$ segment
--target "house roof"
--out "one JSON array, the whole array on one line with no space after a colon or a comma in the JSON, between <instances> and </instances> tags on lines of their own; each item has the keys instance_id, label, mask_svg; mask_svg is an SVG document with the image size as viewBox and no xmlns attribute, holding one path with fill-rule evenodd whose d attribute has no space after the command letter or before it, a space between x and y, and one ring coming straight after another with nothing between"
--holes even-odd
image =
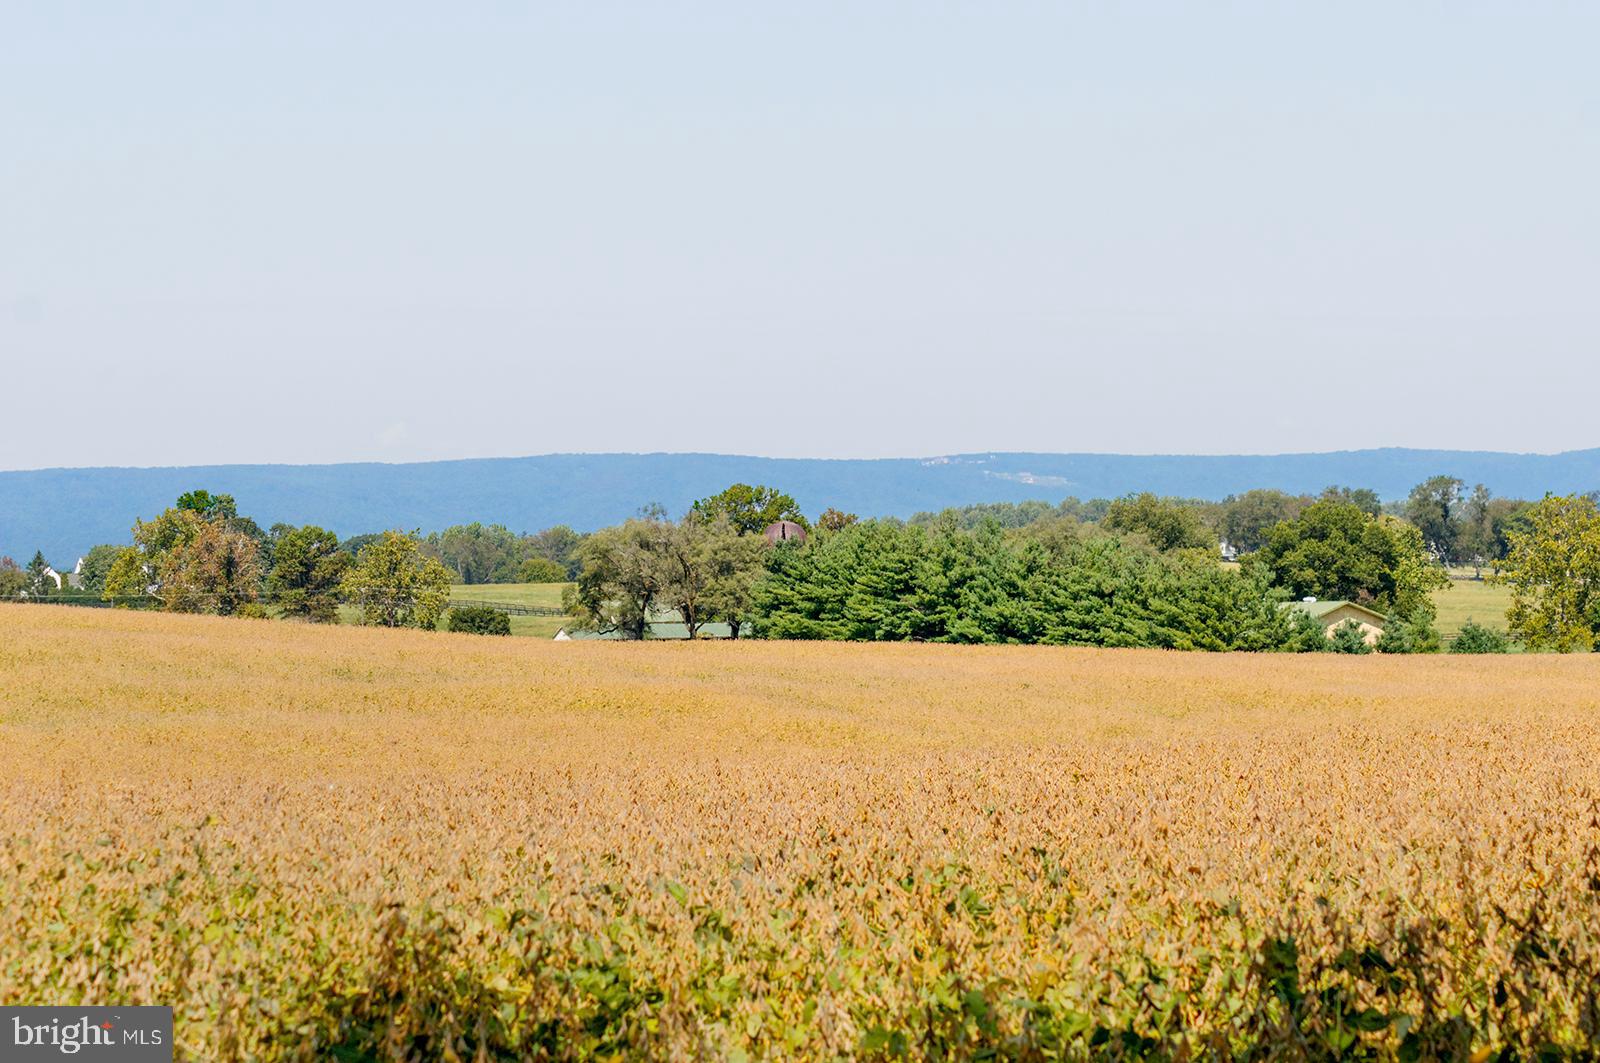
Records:
<instances>
[{"instance_id":1,"label":"house roof","mask_svg":"<svg viewBox=\"0 0 1600 1063\"><path fill-rule=\"evenodd\" d=\"M1364 605L1348 600L1317 600L1315 601L1295 601L1284 603L1284 607L1296 609L1306 613L1316 619L1320 619L1341 609L1346 608L1365 614L1380 625L1388 620L1385 615Z\"/></svg>"}]
</instances>

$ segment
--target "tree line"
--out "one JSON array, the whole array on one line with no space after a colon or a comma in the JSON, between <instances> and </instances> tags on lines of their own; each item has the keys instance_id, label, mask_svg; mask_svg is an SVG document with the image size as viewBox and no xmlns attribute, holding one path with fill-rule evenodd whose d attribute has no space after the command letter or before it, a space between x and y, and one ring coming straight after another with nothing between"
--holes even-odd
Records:
<instances>
[{"instance_id":1,"label":"tree line","mask_svg":"<svg viewBox=\"0 0 1600 1063\"><path fill-rule=\"evenodd\" d=\"M1283 607L1302 598L1357 601L1387 616L1377 651L1413 654L1441 649L1432 594L1450 585L1444 564L1464 560L1492 567L1490 578L1511 588L1510 630L1531 650L1592 650L1600 627L1600 516L1595 496L1552 496L1536 503L1492 498L1482 486L1465 495L1459 482L1441 476L1422 483L1401 503L1387 507L1369 490L1333 486L1314 497L1259 490L1212 503L1139 494L1108 500L970 506L898 520L867 520L829 510L802 542L766 543L755 531L780 515L775 508L740 526L726 519L721 495L697 504L677 522L658 509L587 537L577 553L579 575L565 601L581 626L634 638L648 636L652 616L672 614L694 635L709 621L726 622L733 637L1041 643L1193 649L1368 652L1371 648L1353 628L1328 634L1303 611ZM1494 631L1471 623L1452 647L1462 652L1499 652L1508 647ZM1219 565L1218 548L1225 535L1246 546L1236 567ZM756 491L793 503L779 492L736 485L739 500Z\"/></svg>"},{"instance_id":2,"label":"tree line","mask_svg":"<svg viewBox=\"0 0 1600 1063\"><path fill-rule=\"evenodd\" d=\"M338 622L340 605L349 605L360 623L387 626L435 627L448 604L451 574L438 559L427 554L418 536L392 530L342 541L329 529L280 523L265 531L252 519L239 513L233 496L198 490L185 493L152 520L137 520L131 532L132 546L97 546L84 557L76 590L32 583L15 591L0 560L0 594L91 595L118 605L150 605L171 612L264 617L272 615L318 623Z\"/></svg>"},{"instance_id":3,"label":"tree line","mask_svg":"<svg viewBox=\"0 0 1600 1063\"><path fill-rule=\"evenodd\" d=\"M1008 528L992 521L967 530L955 515L919 524L872 521L773 554L769 575L757 586L754 632L773 637L1033 643L1219 650L1311 651L1331 648L1320 626L1304 612L1282 608L1287 599L1318 591L1367 602L1397 618L1396 632L1379 647L1397 653L1437 646L1430 591L1443 584L1444 573L1428 561L1416 531L1395 518L1367 514L1347 503L1323 502L1281 527L1275 549L1234 570L1219 563L1214 544L1205 545L1192 509L1178 501L1138 496L1113 502L1095 525L1060 516ZM1314 551L1329 525L1355 527L1339 546L1348 556L1333 581L1293 568L1292 558Z\"/></svg>"},{"instance_id":4,"label":"tree line","mask_svg":"<svg viewBox=\"0 0 1600 1063\"><path fill-rule=\"evenodd\" d=\"M1242 555L1259 550L1277 525L1296 519L1316 502L1343 502L1370 516L1390 515L1416 526L1431 557L1443 564L1494 567L1509 555L1512 533L1527 533L1535 501L1495 497L1482 483L1468 490L1462 479L1437 475L1415 486L1403 500L1385 504L1372 489L1330 486L1318 495L1294 494L1272 489L1255 489L1214 501L1135 495L1116 500L1068 498L1058 504L1039 502L980 504L914 515L908 523L925 525L951 518L968 531L991 519L1006 529L1065 518L1088 524L1110 519L1114 528L1132 506L1160 504L1159 512L1172 526L1165 534L1169 543L1180 540L1194 546L1226 544Z\"/></svg>"},{"instance_id":5,"label":"tree line","mask_svg":"<svg viewBox=\"0 0 1600 1063\"><path fill-rule=\"evenodd\" d=\"M829 508L813 527L792 497L771 487L736 484L717 494L695 502L681 520L672 521L660 506L648 506L638 517L588 535L577 548L577 582L564 593L564 605L580 627L637 639L647 637L652 621L665 611L675 614L693 639L708 622L726 622L733 638L739 637L754 617L757 585L767 577L772 548L763 531L775 523L789 521L814 534L840 534L857 520L854 516Z\"/></svg>"},{"instance_id":6,"label":"tree line","mask_svg":"<svg viewBox=\"0 0 1600 1063\"><path fill-rule=\"evenodd\" d=\"M445 611L452 582L568 582L564 602L579 627L640 639L668 615L696 637L708 623L725 624L733 637L1048 643L1205 649L1321 650L1351 642L1308 637L1313 625L1282 603L1305 597L1360 601L1390 618L1378 649L1409 653L1439 648L1431 593L1448 584L1444 564L1476 564L1511 591L1510 629L1530 650L1590 650L1600 629L1600 518L1595 495L1551 496L1537 502L1502 499L1443 475L1422 482L1402 501L1385 506L1372 491L1332 486L1316 497L1259 489L1214 502L1135 494L1112 500L988 504L865 522L834 508L809 521L792 497L775 488L740 484L696 502L677 520L653 506L621 524L583 535L565 526L519 535L499 525L464 524L426 535L391 530L343 539L316 525L259 527L229 496L190 491L154 519L134 525L132 546L97 546L82 559L81 589L114 600L148 599L171 611L267 615L330 623L348 604L365 624L433 627ZM0 596L59 594L40 554L26 568L0 558ZM805 542L769 543L761 531L783 519L810 531ZM1241 551L1236 568L1217 563L1222 541ZM1464 644L1493 646L1492 633L1474 627ZM467 630L496 626L496 621L468 619Z\"/></svg>"}]
</instances>

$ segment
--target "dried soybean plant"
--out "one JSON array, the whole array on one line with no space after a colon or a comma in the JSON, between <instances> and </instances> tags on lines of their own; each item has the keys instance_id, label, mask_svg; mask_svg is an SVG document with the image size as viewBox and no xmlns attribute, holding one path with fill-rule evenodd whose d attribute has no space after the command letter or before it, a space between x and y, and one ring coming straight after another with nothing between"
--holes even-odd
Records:
<instances>
[{"instance_id":1,"label":"dried soybean plant","mask_svg":"<svg viewBox=\"0 0 1600 1063\"><path fill-rule=\"evenodd\" d=\"M880 645L547 643L185 617L0 607L0 1002L172 1003L182 1057L192 1059L774 1058L1557 1058L1591 1051L1599 1029L1600 658L1366 658Z\"/></svg>"}]
</instances>

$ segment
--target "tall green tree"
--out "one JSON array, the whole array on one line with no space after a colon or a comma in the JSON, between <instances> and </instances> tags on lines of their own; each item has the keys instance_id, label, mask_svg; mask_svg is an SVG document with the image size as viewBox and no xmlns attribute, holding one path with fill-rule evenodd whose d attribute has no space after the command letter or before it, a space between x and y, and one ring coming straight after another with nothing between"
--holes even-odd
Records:
<instances>
[{"instance_id":1,"label":"tall green tree","mask_svg":"<svg viewBox=\"0 0 1600 1063\"><path fill-rule=\"evenodd\" d=\"M336 623L342 581L354 558L340 549L338 537L332 532L314 525L284 530L275 527L273 562L267 581L267 591L286 616L321 623Z\"/></svg>"},{"instance_id":2,"label":"tall green tree","mask_svg":"<svg viewBox=\"0 0 1600 1063\"><path fill-rule=\"evenodd\" d=\"M1458 528L1456 543L1456 554L1459 561L1473 564L1479 571L1486 565L1496 568L1509 555L1511 533L1527 533L1532 528L1528 520L1535 504L1524 500L1494 497L1485 485L1479 483L1457 508Z\"/></svg>"},{"instance_id":3,"label":"tall green tree","mask_svg":"<svg viewBox=\"0 0 1600 1063\"><path fill-rule=\"evenodd\" d=\"M106 578L113 564L124 547L107 544L93 546L84 556L79 576L83 589L97 594L104 590Z\"/></svg>"},{"instance_id":4,"label":"tall green tree","mask_svg":"<svg viewBox=\"0 0 1600 1063\"><path fill-rule=\"evenodd\" d=\"M1600 625L1600 510L1592 496L1546 496L1529 514L1529 531L1511 533L1511 550L1499 574L1490 578L1511 588L1512 600L1507 616L1511 632L1531 649L1567 652L1594 650Z\"/></svg>"},{"instance_id":5,"label":"tall green tree","mask_svg":"<svg viewBox=\"0 0 1600 1063\"><path fill-rule=\"evenodd\" d=\"M830 535L813 537L803 544L793 540L776 544L767 563L767 573L754 587L752 615L755 634L761 637L784 639L843 639L849 637L844 615L844 603L854 580L861 539L876 533L881 522L867 521Z\"/></svg>"},{"instance_id":6,"label":"tall green tree","mask_svg":"<svg viewBox=\"0 0 1600 1063\"><path fill-rule=\"evenodd\" d=\"M238 517L237 507L234 497L229 494L220 494L214 495L203 489L197 489L180 495L176 501L175 508L194 513L206 520L231 520Z\"/></svg>"},{"instance_id":7,"label":"tall green tree","mask_svg":"<svg viewBox=\"0 0 1600 1063\"><path fill-rule=\"evenodd\" d=\"M102 586L102 598L120 607L130 607L132 599L143 598L153 590L155 578L152 565L143 550L134 545L122 549L114 559L108 570Z\"/></svg>"},{"instance_id":8,"label":"tall green tree","mask_svg":"<svg viewBox=\"0 0 1600 1063\"><path fill-rule=\"evenodd\" d=\"M1485 565L1497 569L1510 552L1512 533L1526 533L1531 530L1529 517L1535 505L1524 500L1494 497L1484 485L1478 484L1458 509L1459 523L1456 550L1459 560L1473 564L1480 576Z\"/></svg>"},{"instance_id":9,"label":"tall green tree","mask_svg":"<svg viewBox=\"0 0 1600 1063\"><path fill-rule=\"evenodd\" d=\"M1461 533L1463 480L1441 474L1430 478L1413 487L1404 506L1404 516L1421 531L1427 549L1441 562L1452 563L1458 559L1457 543Z\"/></svg>"},{"instance_id":10,"label":"tall green tree","mask_svg":"<svg viewBox=\"0 0 1600 1063\"><path fill-rule=\"evenodd\" d=\"M258 600L261 581L258 544L249 534L232 529L226 522L202 517L194 510L173 508L148 524L141 522L134 528L134 538L142 556L143 568L153 579L156 597L166 611L233 615L244 605Z\"/></svg>"},{"instance_id":11,"label":"tall green tree","mask_svg":"<svg viewBox=\"0 0 1600 1063\"><path fill-rule=\"evenodd\" d=\"M1514 535L1525 534L1532 530L1532 516L1536 503L1521 499L1495 498L1489 502L1490 551L1488 557L1495 567L1511 554Z\"/></svg>"},{"instance_id":12,"label":"tall green tree","mask_svg":"<svg viewBox=\"0 0 1600 1063\"><path fill-rule=\"evenodd\" d=\"M1306 496L1294 496L1278 490L1255 489L1227 497L1219 506L1217 530L1222 539L1242 553L1247 553L1260 548L1265 543L1269 531L1278 524L1296 518L1313 500Z\"/></svg>"},{"instance_id":13,"label":"tall green tree","mask_svg":"<svg viewBox=\"0 0 1600 1063\"><path fill-rule=\"evenodd\" d=\"M18 596L26 590L27 584L27 575L12 557L0 557L0 598L13 598Z\"/></svg>"},{"instance_id":14,"label":"tall green tree","mask_svg":"<svg viewBox=\"0 0 1600 1063\"><path fill-rule=\"evenodd\" d=\"M272 524L258 539L262 569L270 579L270 574L276 563L276 550L279 543L288 535L297 530L295 525L280 521ZM254 520L250 522L251 526L255 524Z\"/></svg>"},{"instance_id":15,"label":"tall green tree","mask_svg":"<svg viewBox=\"0 0 1600 1063\"><path fill-rule=\"evenodd\" d=\"M859 522L859 517L853 513L847 513L829 506L818 518L815 526L824 531L837 531Z\"/></svg>"},{"instance_id":16,"label":"tall green tree","mask_svg":"<svg viewBox=\"0 0 1600 1063\"><path fill-rule=\"evenodd\" d=\"M1056 522L1064 520L1075 522L1094 522L1102 518L1111 502L1101 499L1085 503L1070 496L1057 505L1037 499L1018 502L978 503L949 508L936 512L918 512L908 519L907 523L931 526L951 517L962 530L975 530L992 521L1007 529L1019 529L1043 522Z\"/></svg>"},{"instance_id":17,"label":"tall green tree","mask_svg":"<svg viewBox=\"0 0 1600 1063\"><path fill-rule=\"evenodd\" d=\"M577 551L584 537L567 525L557 525L545 529L526 538L527 556L546 559L562 567L565 573L564 579L571 580L576 578L579 567Z\"/></svg>"},{"instance_id":18,"label":"tall green tree","mask_svg":"<svg viewBox=\"0 0 1600 1063\"><path fill-rule=\"evenodd\" d=\"M501 525L484 525L476 522L452 527L429 534L423 542L424 552L440 561L455 574L457 583L472 584L512 582L516 580L521 562L526 555L522 539Z\"/></svg>"},{"instance_id":19,"label":"tall green tree","mask_svg":"<svg viewBox=\"0 0 1600 1063\"><path fill-rule=\"evenodd\" d=\"M714 531L701 542L702 563L710 576L701 601L707 619L727 622L732 638L738 639L747 627L754 609L756 585L766 572L766 561L773 548L763 536L728 534L720 524L709 526Z\"/></svg>"},{"instance_id":20,"label":"tall green tree","mask_svg":"<svg viewBox=\"0 0 1600 1063\"><path fill-rule=\"evenodd\" d=\"M363 547L340 581L341 596L361 608L363 623L370 626L435 628L449 601L450 572L440 561L423 553L418 535L389 530Z\"/></svg>"},{"instance_id":21,"label":"tall green tree","mask_svg":"<svg viewBox=\"0 0 1600 1063\"><path fill-rule=\"evenodd\" d=\"M1184 549L1215 548L1218 540L1194 506L1177 499L1165 498L1146 492L1117 499L1111 505L1101 523L1107 529L1124 534L1137 534L1146 538L1158 551L1167 552Z\"/></svg>"},{"instance_id":22,"label":"tall green tree","mask_svg":"<svg viewBox=\"0 0 1600 1063\"><path fill-rule=\"evenodd\" d=\"M691 517L664 530L659 556L661 603L677 611L692 640L705 623L725 619L736 639L752 606L754 584L764 570L764 558L770 547L764 536L740 534L725 517L710 523Z\"/></svg>"},{"instance_id":23,"label":"tall green tree","mask_svg":"<svg viewBox=\"0 0 1600 1063\"><path fill-rule=\"evenodd\" d=\"M705 599L713 579L708 548L715 539L739 537L725 517L710 525L691 518L677 524L660 524L659 548L652 557L656 567L657 599L661 605L676 610L691 640L697 638L700 627L709 619Z\"/></svg>"},{"instance_id":24,"label":"tall green tree","mask_svg":"<svg viewBox=\"0 0 1600 1063\"><path fill-rule=\"evenodd\" d=\"M517 582L528 583L563 583L568 581L568 572L561 564L542 556L534 556L525 559L519 567Z\"/></svg>"},{"instance_id":25,"label":"tall green tree","mask_svg":"<svg viewBox=\"0 0 1600 1063\"><path fill-rule=\"evenodd\" d=\"M1450 584L1444 570L1432 560L1416 527L1394 517L1372 515L1353 503L1320 501L1308 507L1297 519L1274 526L1261 550L1247 556L1247 564L1295 597L1358 600L1400 617L1432 619L1436 613L1429 594Z\"/></svg>"},{"instance_id":26,"label":"tall green tree","mask_svg":"<svg viewBox=\"0 0 1600 1063\"><path fill-rule=\"evenodd\" d=\"M666 587L667 559L677 529L656 511L590 534L578 549L580 568L575 585L564 590L563 603L579 628L609 633L614 632L632 640L646 637L653 612L661 606L661 597Z\"/></svg>"},{"instance_id":27,"label":"tall green tree","mask_svg":"<svg viewBox=\"0 0 1600 1063\"><path fill-rule=\"evenodd\" d=\"M353 557L358 555L367 546L382 540L385 533L364 533L351 536L341 541L340 549Z\"/></svg>"},{"instance_id":28,"label":"tall green tree","mask_svg":"<svg viewBox=\"0 0 1600 1063\"><path fill-rule=\"evenodd\" d=\"M930 528L922 541L909 540L917 561L911 572L915 589L903 598L921 631L915 636L943 641L981 643L1026 643L1040 640L1045 632L1044 608L1029 588L1042 582L1042 552L1013 548L1000 524L992 520L966 533L954 521L942 520Z\"/></svg>"},{"instance_id":29,"label":"tall green tree","mask_svg":"<svg viewBox=\"0 0 1600 1063\"><path fill-rule=\"evenodd\" d=\"M676 610L691 640L698 637L699 628L707 621L704 599L712 579L705 547L707 541L721 534L737 537L725 517L711 525L691 519L675 525L663 525L660 551L656 557L659 585L658 600Z\"/></svg>"},{"instance_id":30,"label":"tall green tree","mask_svg":"<svg viewBox=\"0 0 1600 1063\"><path fill-rule=\"evenodd\" d=\"M563 582L573 577L577 569L574 552L582 537L567 526L557 526L533 535L518 535L502 525L473 523L453 526L430 534L423 540L423 549L430 556L437 558L451 570L457 582L467 584L519 582ZM523 578L523 568L536 559L551 563L530 567L543 578L535 580ZM559 566L560 573L552 576L550 565Z\"/></svg>"},{"instance_id":31,"label":"tall green tree","mask_svg":"<svg viewBox=\"0 0 1600 1063\"><path fill-rule=\"evenodd\" d=\"M1001 642L1223 650L1298 648L1292 619L1278 607L1261 577L1222 568L1213 557L1177 552L1161 555L1111 536L1041 538L1007 534L996 523L965 532L953 513L931 527L872 520L801 544L779 544L771 553L767 574L756 587L756 633L764 637L877 641Z\"/></svg>"},{"instance_id":32,"label":"tall green tree","mask_svg":"<svg viewBox=\"0 0 1600 1063\"><path fill-rule=\"evenodd\" d=\"M51 569L41 552L37 551L26 567L26 593L33 597L43 597L57 592L58 588L55 579L49 575Z\"/></svg>"},{"instance_id":33,"label":"tall green tree","mask_svg":"<svg viewBox=\"0 0 1600 1063\"><path fill-rule=\"evenodd\" d=\"M134 546L118 552L107 568L101 592L107 600L152 595L164 610L229 615L258 600L263 576L260 553L260 529L247 518L239 518L231 496L215 496L200 491L187 493L151 521L137 521L133 531Z\"/></svg>"},{"instance_id":34,"label":"tall green tree","mask_svg":"<svg viewBox=\"0 0 1600 1063\"><path fill-rule=\"evenodd\" d=\"M1331 485L1322 491L1320 501L1353 505L1368 515L1376 517L1382 513L1382 502L1376 492L1368 488L1354 488L1336 485Z\"/></svg>"},{"instance_id":35,"label":"tall green tree","mask_svg":"<svg viewBox=\"0 0 1600 1063\"><path fill-rule=\"evenodd\" d=\"M1482 483L1475 485L1471 493L1463 498L1457 510L1456 552L1459 559L1474 566L1480 576L1483 563L1492 558L1494 550L1493 519L1491 515L1492 495L1487 487Z\"/></svg>"},{"instance_id":36,"label":"tall green tree","mask_svg":"<svg viewBox=\"0 0 1600 1063\"><path fill-rule=\"evenodd\" d=\"M793 497L770 486L740 484L732 485L720 493L695 502L691 509L691 517L705 523L713 523L719 519L726 519L739 534L759 533L771 524L781 520L791 521L809 529L809 523Z\"/></svg>"}]
</instances>

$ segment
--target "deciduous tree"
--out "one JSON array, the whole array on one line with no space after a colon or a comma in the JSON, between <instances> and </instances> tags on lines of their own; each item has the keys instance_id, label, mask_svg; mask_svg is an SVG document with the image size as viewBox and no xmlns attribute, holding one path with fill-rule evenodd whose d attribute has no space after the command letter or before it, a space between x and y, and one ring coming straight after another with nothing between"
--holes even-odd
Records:
<instances>
[{"instance_id":1,"label":"deciduous tree","mask_svg":"<svg viewBox=\"0 0 1600 1063\"><path fill-rule=\"evenodd\" d=\"M818 528L825 531L834 532L857 523L859 519L855 513L846 513L830 506L821 514L816 523Z\"/></svg>"},{"instance_id":2,"label":"deciduous tree","mask_svg":"<svg viewBox=\"0 0 1600 1063\"><path fill-rule=\"evenodd\" d=\"M1482 483L1475 485L1471 494L1461 501L1457 513L1456 553L1461 561L1473 564L1480 576L1482 564L1493 556L1494 540L1491 512L1492 495L1487 487Z\"/></svg>"},{"instance_id":3,"label":"deciduous tree","mask_svg":"<svg viewBox=\"0 0 1600 1063\"><path fill-rule=\"evenodd\" d=\"M167 611L231 614L258 598L262 575L257 537L240 528L231 498L192 491L179 500L188 503L169 508L150 521L138 521L133 530L134 546L120 551L108 567L102 590L107 600L153 595Z\"/></svg>"},{"instance_id":4,"label":"deciduous tree","mask_svg":"<svg viewBox=\"0 0 1600 1063\"><path fill-rule=\"evenodd\" d=\"M152 589L154 576L143 551L136 547L127 547L120 550L108 570L102 588L102 599L125 608L132 603L128 600L147 596Z\"/></svg>"},{"instance_id":5,"label":"deciduous tree","mask_svg":"<svg viewBox=\"0 0 1600 1063\"><path fill-rule=\"evenodd\" d=\"M1458 559L1457 542L1460 535L1463 515L1461 511L1463 480L1442 475L1429 478L1413 488L1404 506L1405 517L1421 531L1426 548L1441 562L1452 563Z\"/></svg>"},{"instance_id":6,"label":"deciduous tree","mask_svg":"<svg viewBox=\"0 0 1600 1063\"><path fill-rule=\"evenodd\" d=\"M1336 485L1332 485L1324 489L1320 497L1320 501L1343 503L1355 506L1367 515L1378 516L1382 511L1382 502L1376 492L1368 488L1354 488Z\"/></svg>"},{"instance_id":7,"label":"deciduous tree","mask_svg":"<svg viewBox=\"0 0 1600 1063\"><path fill-rule=\"evenodd\" d=\"M728 622L736 639L752 605L754 584L764 570L764 557L770 547L764 536L739 534L725 517L709 523L690 517L674 527L663 539L660 601L677 610L692 640L705 622L721 619Z\"/></svg>"},{"instance_id":8,"label":"deciduous tree","mask_svg":"<svg viewBox=\"0 0 1600 1063\"><path fill-rule=\"evenodd\" d=\"M731 637L737 639L749 623L754 607L756 586L765 573L767 558L773 549L764 536L716 534L703 544L704 564L711 576L702 603L708 618L729 624Z\"/></svg>"},{"instance_id":9,"label":"deciduous tree","mask_svg":"<svg viewBox=\"0 0 1600 1063\"><path fill-rule=\"evenodd\" d=\"M475 523L457 525L429 534L423 542L424 552L440 561L455 574L457 582L468 584L514 582L524 553L522 539L501 525L486 525Z\"/></svg>"},{"instance_id":10,"label":"deciduous tree","mask_svg":"<svg viewBox=\"0 0 1600 1063\"><path fill-rule=\"evenodd\" d=\"M1529 531L1511 533L1511 550L1500 573L1490 579L1510 587L1513 599L1507 615L1510 628L1530 649L1569 652L1594 650L1600 621L1600 513L1593 496L1548 496L1531 510Z\"/></svg>"},{"instance_id":11,"label":"deciduous tree","mask_svg":"<svg viewBox=\"0 0 1600 1063\"><path fill-rule=\"evenodd\" d=\"M113 563L124 548L116 545L103 544L92 547L84 556L79 574L79 579L83 590L99 593L104 589L105 581Z\"/></svg>"},{"instance_id":12,"label":"deciduous tree","mask_svg":"<svg viewBox=\"0 0 1600 1063\"><path fill-rule=\"evenodd\" d=\"M1450 652L1456 654L1501 654L1510 652L1509 640L1500 632L1480 624L1469 618L1462 626L1449 648Z\"/></svg>"},{"instance_id":13,"label":"deciduous tree","mask_svg":"<svg viewBox=\"0 0 1600 1063\"><path fill-rule=\"evenodd\" d=\"M774 488L761 485L734 484L720 493L695 502L691 510L692 517L706 523L712 523L723 517L741 534L759 533L772 523L782 520L792 521L809 530L809 524L793 497Z\"/></svg>"},{"instance_id":14,"label":"deciduous tree","mask_svg":"<svg viewBox=\"0 0 1600 1063\"><path fill-rule=\"evenodd\" d=\"M1278 524L1298 516L1312 501L1308 496L1293 496L1281 491L1256 489L1228 497L1219 506L1217 530L1222 539L1242 553L1254 551L1264 545L1268 532Z\"/></svg>"},{"instance_id":15,"label":"deciduous tree","mask_svg":"<svg viewBox=\"0 0 1600 1063\"><path fill-rule=\"evenodd\" d=\"M267 589L285 616L323 623L336 622L342 579L354 559L339 548L339 540L333 532L314 525L307 525L299 528L281 529L276 527L272 568L267 581Z\"/></svg>"},{"instance_id":16,"label":"deciduous tree","mask_svg":"<svg viewBox=\"0 0 1600 1063\"><path fill-rule=\"evenodd\" d=\"M450 573L441 562L422 553L417 535L389 530L363 547L341 581L341 594L362 610L362 622L370 626L435 628L449 601Z\"/></svg>"},{"instance_id":17,"label":"deciduous tree","mask_svg":"<svg viewBox=\"0 0 1600 1063\"><path fill-rule=\"evenodd\" d=\"M564 607L575 617L576 625L589 630L620 633L624 638L641 639L646 636L651 617L665 586L664 563L675 528L656 512L590 534L578 549L580 568L575 585L567 588L563 596Z\"/></svg>"},{"instance_id":18,"label":"deciduous tree","mask_svg":"<svg viewBox=\"0 0 1600 1063\"><path fill-rule=\"evenodd\" d=\"M167 611L232 615L244 604L257 601L261 580L257 542L244 532L233 530L225 522L201 517L194 510L174 508L165 512L155 523L137 525L133 534L142 551L145 571L153 575L156 597Z\"/></svg>"},{"instance_id":19,"label":"deciduous tree","mask_svg":"<svg viewBox=\"0 0 1600 1063\"><path fill-rule=\"evenodd\" d=\"M676 610L691 640L697 638L700 626L706 620L703 602L712 580L708 545L721 536L738 537L725 516L710 524L691 519L675 525L664 525L656 561L658 566L659 598L662 603Z\"/></svg>"},{"instance_id":20,"label":"deciduous tree","mask_svg":"<svg viewBox=\"0 0 1600 1063\"><path fill-rule=\"evenodd\" d=\"M1349 599L1373 604L1378 608L1397 616L1431 618L1436 614L1429 596L1432 591L1448 586L1448 576L1429 556L1417 527L1392 517L1371 515L1353 503L1321 501L1310 506L1294 520L1273 527L1263 548L1247 557L1250 567L1263 569L1274 584L1295 597L1313 596L1326 599Z\"/></svg>"},{"instance_id":21,"label":"deciduous tree","mask_svg":"<svg viewBox=\"0 0 1600 1063\"><path fill-rule=\"evenodd\" d=\"M12 557L0 557L0 598L16 597L24 592L27 586L27 577L24 571Z\"/></svg>"},{"instance_id":22,"label":"deciduous tree","mask_svg":"<svg viewBox=\"0 0 1600 1063\"><path fill-rule=\"evenodd\" d=\"M560 583L568 581L568 572L562 565L547 557L535 556L523 561L518 570L518 581L526 583Z\"/></svg>"},{"instance_id":23,"label":"deciduous tree","mask_svg":"<svg viewBox=\"0 0 1600 1063\"><path fill-rule=\"evenodd\" d=\"M1121 533L1143 535L1158 551L1167 552L1184 549L1213 548L1218 544L1216 538L1195 509L1179 500L1161 497L1147 492L1113 501L1102 521L1103 527Z\"/></svg>"},{"instance_id":24,"label":"deciduous tree","mask_svg":"<svg viewBox=\"0 0 1600 1063\"><path fill-rule=\"evenodd\" d=\"M198 489L181 494L176 501L175 508L191 512L207 520L231 520L238 517L237 507L234 497L229 494L213 495L204 489Z\"/></svg>"},{"instance_id":25,"label":"deciduous tree","mask_svg":"<svg viewBox=\"0 0 1600 1063\"><path fill-rule=\"evenodd\" d=\"M383 537L383 533L364 533L351 536L341 541L340 549L353 557L359 555L360 551L369 545L380 541Z\"/></svg>"},{"instance_id":26,"label":"deciduous tree","mask_svg":"<svg viewBox=\"0 0 1600 1063\"><path fill-rule=\"evenodd\" d=\"M559 580L571 580L576 578L579 566L577 551L584 537L567 525L556 525L526 538L526 546L529 556L543 558L563 567L565 574Z\"/></svg>"}]
</instances>

